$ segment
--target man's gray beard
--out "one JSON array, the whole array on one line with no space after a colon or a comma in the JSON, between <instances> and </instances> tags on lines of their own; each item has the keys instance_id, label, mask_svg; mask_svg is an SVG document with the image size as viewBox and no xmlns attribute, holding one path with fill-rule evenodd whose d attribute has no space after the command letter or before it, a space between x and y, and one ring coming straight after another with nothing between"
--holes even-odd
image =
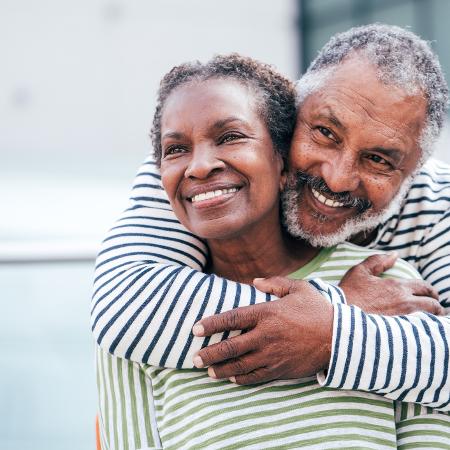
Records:
<instances>
[{"instance_id":1,"label":"man's gray beard","mask_svg":"<svg viewBox=\"0 0 450 450\"><path fill-rule=\"evenodd\" d=\"M350 218L337 230L333 233L329 234L322 234L305 229L298 212L302 202L302 191L308 186L304 185L298 190L296 187L295 175L290 175L285 189L281 194L283 222L287 230L292 236L303 239L315 247L331 247L343 242L362 232L369 232L385 222L400 210L403 200L408 192L415 174L411 175L404 180L398 192L387 206L382 210L376 213L371 212L371 208L354 217ZM319 223L324 223L330 220L328 217L317 214L315 217Z\"/></svg>"}]
</instances>

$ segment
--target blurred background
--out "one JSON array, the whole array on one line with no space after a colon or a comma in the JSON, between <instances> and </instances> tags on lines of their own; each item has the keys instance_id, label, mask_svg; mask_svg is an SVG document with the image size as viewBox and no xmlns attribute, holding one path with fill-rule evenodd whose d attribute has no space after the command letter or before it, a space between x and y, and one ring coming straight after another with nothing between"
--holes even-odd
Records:
<instances>
[{"instance_id":1,"label":"blurred background","mask_svg":"<svg viewBox=\"0 0 450 450\"><path fill-rule=\"evenodd\" d=\"M379 21L408 27L433 43L448 77L450 69L449 30L450 2L443 0L231 0L225 2L198 0L79 0L75 2L60 0L0 0L0 300L1 304L0 339L3 356L0 360L0 447L4 450L52 449L94 449L94 422L96 411L96 393L92 345L89 328L89 304L94 257L101 238L125 206L135 171L150 150L149 131L159 79L175 64L192 59L206 60L214 54L236 51L273 64L288 77L298 78L321 47L331 35L355 25ZM446 130L436 152L439 158L450 162L449 134Z\"/></svg>"}]
</instances>

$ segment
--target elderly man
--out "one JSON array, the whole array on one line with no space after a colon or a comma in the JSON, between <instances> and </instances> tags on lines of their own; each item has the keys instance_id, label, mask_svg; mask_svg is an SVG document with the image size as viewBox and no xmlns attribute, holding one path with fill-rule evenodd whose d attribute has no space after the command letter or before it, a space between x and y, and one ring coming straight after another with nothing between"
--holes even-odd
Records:
<instances>
[{"instance_id":1,"label":"elderly man","mask_svg":"<svg viewBox=\"0 0 450 450\"><path fill-rule=\"evenodd\" d=\"M299 116L291 151L289 187L284 195L285 221L289 231L317 246L332 246L346 239L373 248L396 251L415 266L438 291L442 305L447 306L450 289L450 168L430 160L422 167L442 126L447 102L447 87L436 59L426 44L411 33L394 27L376 25L353 29L332 39L323 49L299 84ZM247 333L202 349L194 359L198 367L209 366L210 376L231 378L241 384L284 378L300 377L320 372L319 379L322 385L340 389L356 389L376 392L389 398L415 402L443 410L450 410L450 391L448 371L450 327L448 318L419 313L410 316L388 317L389 313L421 309L440 311L433 306L432 291L422 285L400 283L377 278L393 261L376 256L353 270L341 283L349 303L360 307L335 304L331 335L314 337L314 316L302 307L302 299L308 295L309 286L279 279L255 281L258 287L284 298L279 301L246 307L203 320L193 329L199 337L226 330L247 329ZM133 203L109 235L98 258L93 310L93 329L99 344L114 355L140 362L169 367L192 367L191 358L200 347L211 341L182 336L195 322L205 315L205 297L210 305L217 296L215 312L264 301L266 296L251 288L238 285L234 291L220 290L220 283L207 285L202 275L187 267L171 266L175 263L201 269L205 263L205 247L178 224L171 213L160 187L157 173L150 162L143 167L134 188ZM175 331L170 323L181 316L186 325ZM151 323L161 310L166 311L164 323ZM410 410L398 414L408 417Z\"/></svg>"}]
</instances>

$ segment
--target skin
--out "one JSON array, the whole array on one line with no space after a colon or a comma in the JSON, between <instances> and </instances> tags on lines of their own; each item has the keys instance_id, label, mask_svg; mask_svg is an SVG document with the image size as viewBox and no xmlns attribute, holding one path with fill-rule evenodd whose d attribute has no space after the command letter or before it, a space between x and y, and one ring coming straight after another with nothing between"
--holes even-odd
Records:
<instances>
[{"instance_id":1,"label":"skin","mask_svg":"<svg viewBox=\"0 0 450 450\"><path fill-rule=\"evenodd\" d=\"M352 196L369 200L372 204L370 213L376 213L385 209L398 191L403 181L416 169L421 153L418 143L426 112L426 99L420 94L410 95L401 88L386 85L379 81L375 68L365 58L354 57L341 64L338 68L318 91L311 94L301 106L290 152L290 165L293 170L299 170L323 179L331 190L336 193L349 192ZM314 197L307 187L303 192L302 201L298 209L298 220L302 228L312 233L333 234L350 218L358 216L359 212L354 208L340 207L334 208L323 204ZM353 242L361 244L361 236L354 236Z\"/></svg>"},{"instance_id":2,"label":"skin","mask_svg":"<svg viewBox=\"0 0 450 450\"><path fill-rule=\"evenodd\" d=\"M161 124L161 141L162 149L161 172L162 181L174 211L181 222L194 233L207 240L212 260L210 271L233 280L250 283L255 276L263 277L291 273L311 259L318 251L300 241L296 241L283 233L279 222L279 194L285 180L282 157L274 150L267 126L259 115L254 91L234 80L212 79L180 86L170 95L164 106ZM222 190L220 195L207 199L196 199L200 194Z\"/></svg>"},{"instance_id":3,"label":"skin","mask_svg":"<svg viewBox=\"0 0 450 450\"><path fill-rule=\"evenodd\" d=\"M323 86L306 98L301 107L291 148L290 163L292 170L300 170L323 179L331 190L337 193L348 192L353 196L368 199L373 213L382 211L396 195L402 183L416 168L421 155L418 142L425 119L426 103L421 94L411 95L399 88L385 85L378 80L375 69L366 58L354 56L341 64ZM258 289L284 297L278 302L241 308L201 320L192 330L196 336L205 336L229 330L246 329L246 333L201 350L193 360L197 367L209 366L210 377L228 378L240 384L250 384L281 378L295 378L312 375L327 367L329 360L329 335L322 331L329 329L326 324L311 328L323 312L314 308L315 316L307 314L311 305L303 299L305 286L300 282L279 278L254 281ZM444 313L437 300L437 293L424 282L397 280L383 280L377 277L395 263L396 255L371 257L346 275L341 284L346 294L348 303L356 304L368 313L405 314L419 310L440 314ZM355 208L331 207L318 202L307 187L298 210L298 219L309 232L334 233L349 219L360 214ZM374 236L369 234L354 237L354 243L365 243ZM387 292L391 295L378 299L379 292ZM320 342L328 344L317 347ZM248 354L252 361L248 364Z\"/></svg>"}]
</instances>

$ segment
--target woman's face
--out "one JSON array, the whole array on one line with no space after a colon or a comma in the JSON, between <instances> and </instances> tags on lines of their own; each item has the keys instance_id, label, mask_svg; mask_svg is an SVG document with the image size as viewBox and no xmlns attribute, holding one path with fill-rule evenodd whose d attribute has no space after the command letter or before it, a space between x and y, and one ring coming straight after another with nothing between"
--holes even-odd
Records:
<instances>
[{"instance_id":1,"label":"woman's face","mask_svg":"<svg viewBox=\"0 0 450 450\"><path fill-rule=\"evenodd\" d=\"M206 81L189 83L175 90L166 100L161 121L161 143L162 149L161 170L162 182L177 217L192 232L205 239L221 239L235 237L249 231L256 225L261 226L267 221L278 221L279 188L284 181L282 159L274 150L269 131L257 112L257 105L253 91L236 80L212 79Z\"/></svg>"}]
</instances>

